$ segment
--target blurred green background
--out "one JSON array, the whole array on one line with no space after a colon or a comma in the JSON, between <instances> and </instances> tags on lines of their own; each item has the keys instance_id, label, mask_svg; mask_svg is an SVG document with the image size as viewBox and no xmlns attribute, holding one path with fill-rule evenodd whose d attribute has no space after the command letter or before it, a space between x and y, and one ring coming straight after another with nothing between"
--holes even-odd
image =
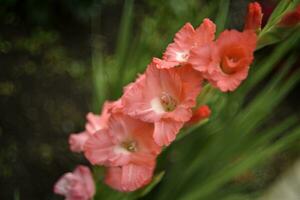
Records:
<instances>
[{"instance_id":1,"label":"blurred green background","mask_svg":"<svg viewBox=\"0 0 300 200\"><path fill-rule=\"evenodd\" d=\"M89 165L82 155L71 153L68 146L68 137L70 133L82 131L84 127L86 113L90 111L98 113L104 100L115 100L121 95L123 86L133 80L137 74L142 72L153 56L160 56L178 29L188 21L197 27L206 16L212 19L218 24L218 32L222 31L224 27L242 30L248 0L165 0L129 0L125 1L109 0L44 0L0 0L0 145L0 199L30 200L51 199L64 199L52 193L53 184L63 173L73 170L78 163ZM299 157L300 144L299 137L299 73L299 30L283 42L258 51L249 78L237 92L230 94L222 94L212 90L203 100L212 107L213 115L209 122L182 140L175 143L159 157L157 172L166 171L162 181L142 199L251 199L262 195L284 171L288 170ZM120 199L131 198L111 191L102 194L99 187L98 199ZM260 2L263 6L266 20L276 5L277 1L265 0Z\"/></svg>"}]
</instances>

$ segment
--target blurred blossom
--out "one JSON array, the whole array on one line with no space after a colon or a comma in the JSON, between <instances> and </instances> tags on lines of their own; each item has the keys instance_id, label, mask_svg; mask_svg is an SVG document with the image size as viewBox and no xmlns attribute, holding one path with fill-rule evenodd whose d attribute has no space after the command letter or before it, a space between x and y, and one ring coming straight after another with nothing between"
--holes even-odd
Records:
<instances>
[{"instance_id":1,"label":"blurred blossom","mask_svg":"<svg viewBox=\"0 0 300 200\"><path fill-rule=\"evenodd\" d=\"M91 200L93 197L95 193L95 188L93 178L90 169L87 167L79 165L73 172L69 172L63 175L57 182L54 187L54 192L61 195L65 196L65 200Z\"/></svg>"},{"instance_id":2,"label":"blurred blossom","mask_svg":"<svg viewBox=\"0 0 300 200\"><path fill-rule=\"evenodd\" d=\"M289 12L285 14L279 23L279 26L286 27L294 26L300 23L300 5L298 5L294 10Z\"/></svg>"}]
</instances>

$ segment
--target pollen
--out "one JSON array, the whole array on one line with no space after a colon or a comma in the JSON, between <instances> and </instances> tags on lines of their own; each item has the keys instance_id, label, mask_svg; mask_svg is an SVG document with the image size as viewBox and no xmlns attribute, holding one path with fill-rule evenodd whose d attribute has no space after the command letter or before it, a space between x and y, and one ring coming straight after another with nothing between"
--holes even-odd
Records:
<instances>
[{"instance_id":1,"label":"pollen","mask_svg":"<svg viewBox=\"0 0 300 200\"><path fill-rule=\"evenodd\" d=\"M126 141L122 143L122 147L128 151L131 152L136 152L137 150L137 143L134 141Z\"/></svg>"},{"instance_id":2,"label":"pollen","mask_svg":"<svg viewBox=\"0 0 300 200\"><path fill-rule=\"evenodd\" d=\"M171 112L176 109L177 103L176 99L172 97L169 93L163 92L160 97L160 101L162 106L166 112Z\"/></svg>"},{"instance_id":3,"label":"pollen","mask_svg":"<svg viewBox=\"0 0 300 200\"><path fill-rule=\"evenodd\" d=\"M189 56L188 52L184 51L185 52L176 52L176 60L180 62L187 62Z\"/></svg>"}]
</instances>

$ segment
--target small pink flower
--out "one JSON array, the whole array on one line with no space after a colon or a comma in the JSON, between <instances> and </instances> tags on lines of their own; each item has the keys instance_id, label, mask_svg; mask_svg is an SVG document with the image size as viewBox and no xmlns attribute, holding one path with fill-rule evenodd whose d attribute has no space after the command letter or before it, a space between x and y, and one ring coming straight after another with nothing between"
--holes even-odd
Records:
<instances>
[{"instance_id":1,"label":"small pink flower","mask_svg":"<svg viewBox=\"0 0 300 200\"><path fill-rule=\"evenodd\" d=\"M105 177L105 183L113 188L122 192L130 192L140 188L148 184L151 180L153 175L154 167L156 165L148 166L139 165L131 164L127 164L129 165L124 165L120 167L111 167L107 168L106 174Z\"/></svg>"},{"instance_id":2,"label":"small pink flower","mask_svg":"<svg viewBox=\"0 0 300 200\"><path fill-rule=\"evenodd\" d=\"M233 30L226 30L220 34L219 38L215 42L192 50L191 55L189 61L193 66L198 71L202 72L204 78L208 79L212 85L218 88L223 92L232 91L236 89L240 84L246 78L248 74L249 67L253 60L253 53L256 47L257 35L252 31L248 31L240 32Z\"/></svg>"},{"instance_id":3,"label":"small pink flower","mask_svg":"<svg viewBox=\"0 0 300 200\"><path fill-rule=\"evenodd\" d=\"M252 30L257 31L261 29L262 20L263 16L262 9L259 3L257 2L251 2L253 3L249 3L248 8L248 13L247 13L245 25L244 30Z\"/></svg>"},{"instance_id":4,"label":"small pink flower","mask_svg":"<svg viewBox=\"0 0 300 200\"><path fill-rule=\"evenodd\" d=\"M199 93L201 88L202 78L199 73L187 65L179 68L165 69L157 69L159 68L155 62L152 62L147 69L144 78L136 82L126 91L121 99L124 107L124 112L131 116L147 122L155 123L154 138L155 142L161 146L164 145L169 145L175 138L183 124L191 118L192 114L191 108L195 105L197 96Z\"/></svg>"},{"instance_id":5,"label":"small pink flower","mask_svg":"<svg viewBox=\"0 0 300 200\"><path fill-rule=\"evenodd\" d=\"M108 122L108 128L99 131L89 138L84 147L84 152L87 159L93 164L103 165L108 166L117 166L131 164L143 165L148 166L152 166L155 161L157 155L160 153L161 149L154 141L152 137L154 129L153 124L144 122L130 117L121 113L113 113L110 118Z\"/></svg>"},{"instance_id":6,"label":"small pink flower","mask_svg":"<svg viewBox=\"0 0 300 200\"><path fill-rule=\"evenodd\" d=\"M107 100L104 104L101 115L97 115L92 113L88 113L86 117L87 121L86 125L85 126L86 130L80 133L75 133L70 135L69 140L70 150L73 152L77 152L79 153L83 151L83 147L87 139L96 132L102 129L108 128L107 127L107 122L112 112L116 112L121 109L120 102L121 101L108 102Z\"/></svg>"},{"instance_id":7,"label":"small pink flower","mask_svg":"<svg viewBox=\"0 0 300 200\"><path fill-rule=\"evenodd\" d=\"M65 196L65 200L91 200L95 193L95 188L94 183L91 172L90 171L88 167L82 166L78 166L73 172L69 172L63 175L57 182L54 187L54 193L59 194Z\"/></svg>"},{"instance_id":8,"label":"small pink flower","mask_svg":"<svg viewBox=\"0 0 300 200\"><path fill-rule=\"evenodd\" d=\"M189 23L185 24L176 34L174 38L174 42L168 45L167 49L163 55L163 61L157 58L153 59L159 64L158 67L163 68L170 68L179 65L187 63L190 55L190 49L201 46L212 41L214 38L216 27L214 23L208 19L204 19L202 24L196 29Z\"/></svg>"}]
</instances>

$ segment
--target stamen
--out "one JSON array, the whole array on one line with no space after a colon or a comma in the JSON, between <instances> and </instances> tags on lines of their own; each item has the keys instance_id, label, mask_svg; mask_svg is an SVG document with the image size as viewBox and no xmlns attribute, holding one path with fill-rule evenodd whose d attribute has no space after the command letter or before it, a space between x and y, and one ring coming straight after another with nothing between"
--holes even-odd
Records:
<instances>
[{"instance_id":1,"label":"stamen","mask_svg":"<svg viewBox=\"0 0 300 200\"><path fill-rule=\"evenodd\" d=\"M171 95L166 92L163 92L160 97L160 101L162 106L166 112L171 112L176 109L177 103L176 99L174 99Z\"/></svg>"},{"instance_id":2,"label":"stamen","mask_svg":"<svg viewBox=\"0 0 300 200\"><path fill-rule=\"evenodd\" d=\"M126 141L122 143L122 147L128 151L131 152L136 152L137 150L137 143L134 141Z\"/></svg>"},{"instance_id":3,"label":"stamen","mask_svg":"<svg viewBox=\"0 0 300 200\"><path fill-rule=\"evenodd\" d=\"M176 60L180 62L187 62L189 56L188 52L176 52Z\"/></svg>"}]
</instances>

